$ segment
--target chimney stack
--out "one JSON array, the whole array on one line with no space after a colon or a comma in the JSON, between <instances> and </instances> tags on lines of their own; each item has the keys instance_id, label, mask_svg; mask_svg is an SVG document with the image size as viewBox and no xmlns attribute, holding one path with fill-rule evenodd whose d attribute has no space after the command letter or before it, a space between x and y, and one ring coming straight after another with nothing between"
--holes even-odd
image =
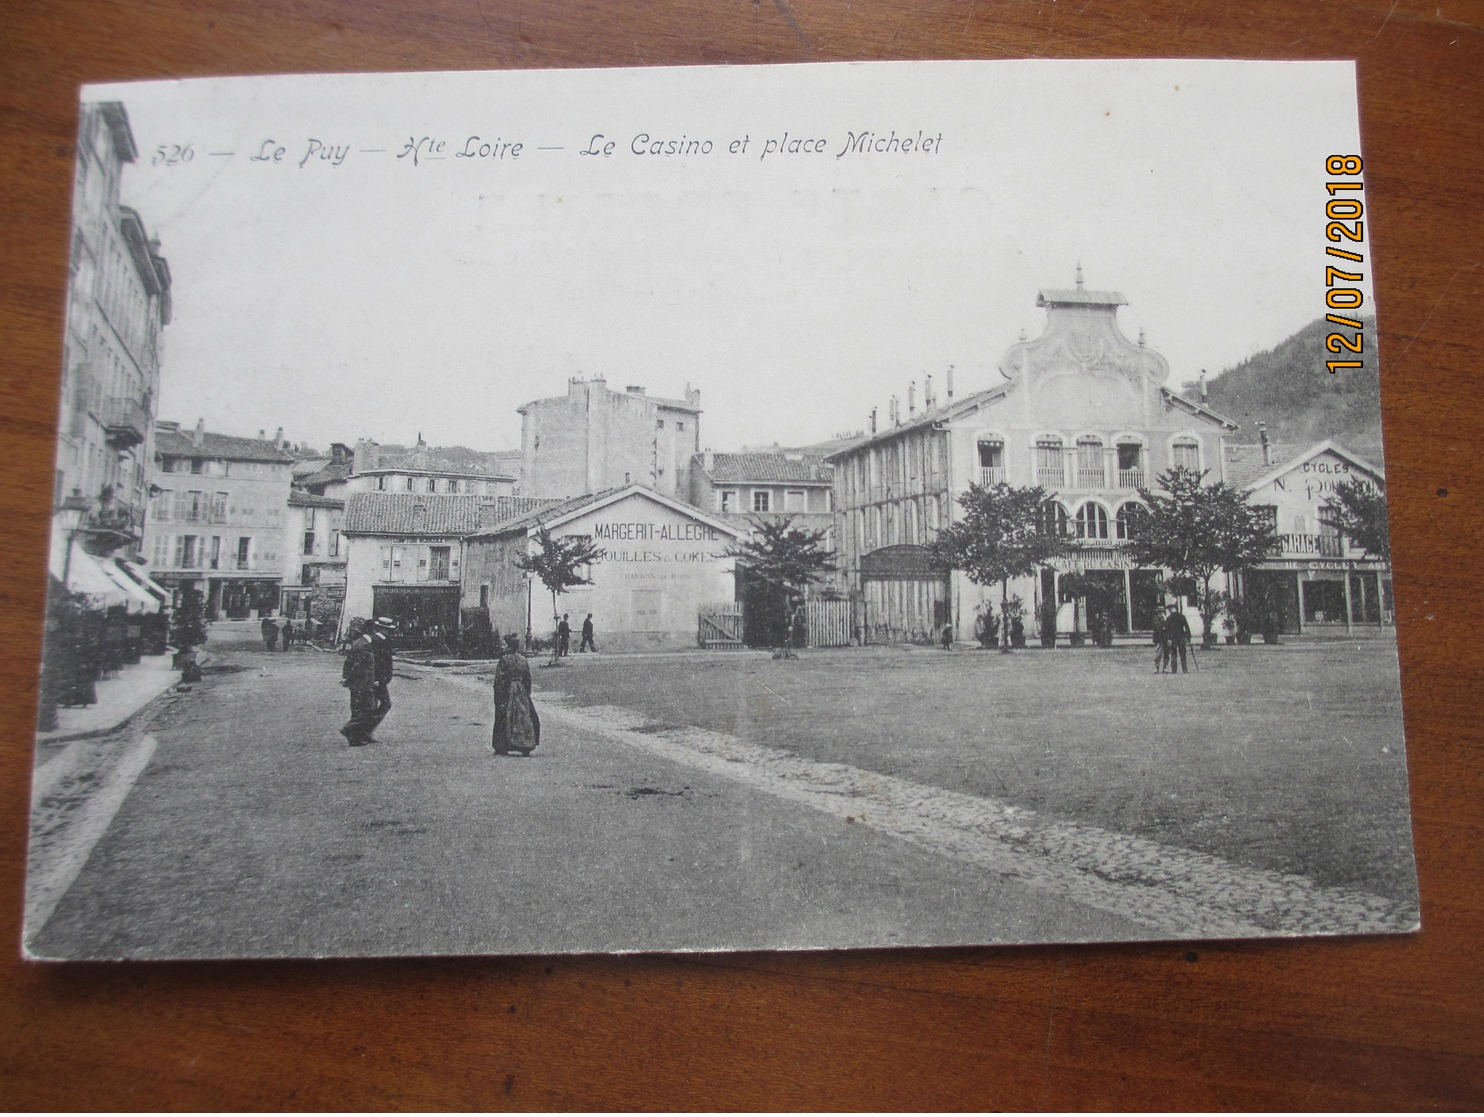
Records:
<instances>
[{"instance_id":1,"label":"chimney stack","mask_svg":"<svg viewBox=\"0 0 1484 1117\"><path fill-rule=\"evenodd\" d=\"M909 386L907 394L908 406L908 411L909 415L915 414L915 399L916 387L915 380L909 382Z\"/></svg>"},{"instance_id":2,"label":"chimney stack","mask_svg":"<svg viewBox=\"0 0 1484 1117\"><path fill-rule=\"evenodd\" d=\"M192 442L195 447L200 448L204 443L204 419L199 418L192 436Z\"/></svg>"},{"instance_id":3,"label":"chimney stack","mask_svg":"<svg viewBox=\"0 0 1484 1117\"><path fill-rule=\"evenodd\" d=\"M276 430L274 442L277 447L283 448L284 444L283 427L281 426Z\"/></svg>"},{"instance_id":4,"label":"chimney stack","mask_svg":"<svg viewBox=\"0 0 1484 1117\"><path fill-rule=\"evenodd\" d=\"M1206 369L1201 369L1198 381L1200 401L1204 404L1208 402L1208 393L1206 379Z\"/></svg>"},{"instance_id":5,"label":"chimney stack","mask_svg":"<svg viewBox=\"0 0 1484 1117\"><path fill-rule=\"evenodd\" d=\"M948 401L952 401L954 395L953 380L953 367L950 363L946 373L946 393Z\"/></svg>"},{"instance_id":6,"label":"chimney stack","mask_svg":"<svg viewBox=\"0 0 1484 1117\"><path fill-rule=\"evenodd\" d=\"M1270 440L1265 422L1258 422L1257 425L1262 451L1263 465L1272 465Z\"/></svg>"},{"instance_id":7,"label":"chimney stack","mask_svg":"<svg viewBox=\"0 0 1484 1117\"><path fill-rule=\"evenodd\" d=\"M873 435L877 432L877 408L873 406L870 412L869 419L869 433Z\"/></svg>"}]
</instances>

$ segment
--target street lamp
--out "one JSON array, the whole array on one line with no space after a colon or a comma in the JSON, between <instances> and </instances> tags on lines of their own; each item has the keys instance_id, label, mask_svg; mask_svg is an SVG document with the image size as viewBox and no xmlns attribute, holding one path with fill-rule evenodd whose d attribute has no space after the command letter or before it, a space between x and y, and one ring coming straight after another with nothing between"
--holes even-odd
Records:
<instances>
[{"instance_id":1,"label":"street lamp","mask_svg":"<svg viewBox=\"0 0 1484 1117\"><path fill-rule=\"evenodd\" d=\"M64 559L63 586L69 592L70 565L75 539L82 529L84 516L91 508L91 500L82 496L79 489L74 488L72 494L65 498L58 510L64 527L67 532L67 547Z\"/></svg>"}]
</instances>

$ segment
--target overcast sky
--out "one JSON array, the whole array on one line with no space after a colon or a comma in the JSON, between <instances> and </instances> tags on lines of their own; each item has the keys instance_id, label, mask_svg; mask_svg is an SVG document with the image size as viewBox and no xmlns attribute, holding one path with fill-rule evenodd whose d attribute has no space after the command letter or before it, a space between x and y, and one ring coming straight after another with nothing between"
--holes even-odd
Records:
<instances>
[{"instance_id":1,"label":"overcast sky","mask_svg":"<svg viewBox=\"0 0 1484 1117\"><path fill-rule=\"evenodd\" d=\"M998 360L1021 332L1039 333L1038 288L1071 286L1080 260L1088 287L1122 291L1121 327L1168 357L1173 387L1270 347L1324 312L1325 155L1359 150L1353 70L1349 63L1107 62L1032 61L224 79L88 87L85 99L124 101L140 151L122 190L159 242L173 274L174 320L165 333L161 416L235 435L275 430L317 446L364 437L499 449L519 446L519 403L561 393L575 374L678 397L687 384L701 389L703 444L721 450L764 442L805 443L866 426L867 413L931 371L940 394L950 364L959 395L999 382ZM937 140L929 151L840 153L853 133L891 134ZM634 154L637 136L711 143L709 155ZM517 158L457 157L494 140L523 145ZM764 153L785 136L823 141L820 152ZM600 132L613 154L583 155ZM189 160L169 162L170 147L190 144Z\"/></svg>"}]
</instances>

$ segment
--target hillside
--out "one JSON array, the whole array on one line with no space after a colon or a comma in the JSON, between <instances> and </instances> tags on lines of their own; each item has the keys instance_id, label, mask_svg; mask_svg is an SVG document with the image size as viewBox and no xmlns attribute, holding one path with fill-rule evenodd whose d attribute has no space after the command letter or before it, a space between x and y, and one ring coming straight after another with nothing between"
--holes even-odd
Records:
<instances>
[{"instance_id":1,"label":"hillside","mask_svg":"<svg viewBox=\"0 0 1484 1117\"><path fill-rule=\"evenodd\" d=\"M1328 354L1323 348L1326 335L1335 330L1348 336L1351 332L1317 319L1269 351L1261 352L1208 380L1208 404L1214 411L1242 425L1233 441L1257 443L1256 422L1265 422L1274 441L1294 445L1331 438L1367 459L1382 465L1380 403L1374 317L1364 319L1364 354ZM1328 359L1362 359L1365 367L1329 374L1324 363Z\"/></svg>"}]
</instances>

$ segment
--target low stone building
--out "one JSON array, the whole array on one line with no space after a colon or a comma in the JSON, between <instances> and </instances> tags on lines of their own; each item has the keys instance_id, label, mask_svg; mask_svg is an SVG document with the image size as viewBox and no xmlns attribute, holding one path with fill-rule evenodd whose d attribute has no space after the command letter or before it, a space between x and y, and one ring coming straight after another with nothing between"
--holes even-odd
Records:
<instances>
[{"instance_id":1,"label":"low stone building","mask_svg":"<svg viewBox=\"0 0 1484 1117\"><path fill-rule=\"evenodd\" d=\"M529 633L545 639L553 633L552 600L544 587L516 565L517 556L537 553L536 536L542 525L556 536L585 536L604 546L605 558L588 569L591 584L572 588L558 598L556 609L570 616L574 651L584 616L593 614L600 651L621 651L696 648L699 617L708 606L735 602L734 560L727 553L745 534L727 522L644 486L632 485L549 504L467 537L462 571L465 606L487 605L493 625L503 633Z\"/></svg>"}]
</instances>

